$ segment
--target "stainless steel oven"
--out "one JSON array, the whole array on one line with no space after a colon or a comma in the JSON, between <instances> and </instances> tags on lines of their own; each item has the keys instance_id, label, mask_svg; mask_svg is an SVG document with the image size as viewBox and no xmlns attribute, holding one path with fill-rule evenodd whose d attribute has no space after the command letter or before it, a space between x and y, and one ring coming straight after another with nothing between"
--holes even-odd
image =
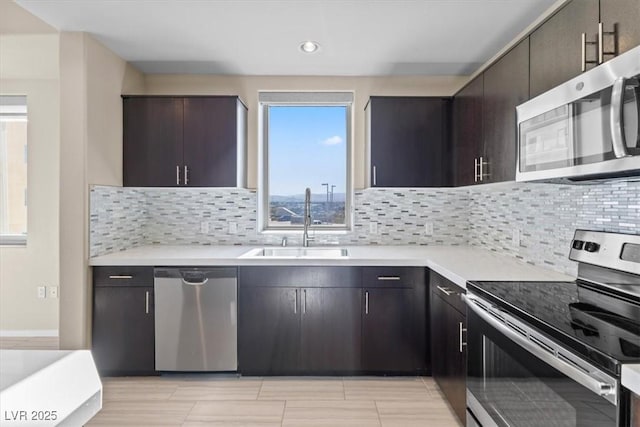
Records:
<instances>
[{"instance_id":1,"label":"stainless steel oven","mask_svg":"<svg viewBox=\"0 0 640 427\"><path fill-rule=\"evenodd\" d=\"M591 70L517 107L518 132L517 181L577 181L619 177L640 176L640 46Z\"/></svg>"},{"instance_id":2,"label":"stainless steel oven","mask_svg":"<svg viewBox=\"0 0 640 427\"><path fill-rule=\"evenodd\" d=\"M470 411L483 427L500 426L520 427L545 425L575 427L618 427L619 380L563 347L528 325L481 298L473 295L467 295L468 307L468 347L467 402Z\"/></svg>"},{"instance_id":3,"label":"stainless steel oven","mask_svg":"<svg viewBox=\"0 0 640 427\"><path fill-rule=\"evenodd\" d=\"M640 363L640 235L633 235L577 230L571 243L570 258L578 262L578 280L563 282L469 282L467 286L467 418L473 421L469 425L491 426L634 427L631 420L631 393L621 385L622 365Z\"/></svg>"}]
</instances>

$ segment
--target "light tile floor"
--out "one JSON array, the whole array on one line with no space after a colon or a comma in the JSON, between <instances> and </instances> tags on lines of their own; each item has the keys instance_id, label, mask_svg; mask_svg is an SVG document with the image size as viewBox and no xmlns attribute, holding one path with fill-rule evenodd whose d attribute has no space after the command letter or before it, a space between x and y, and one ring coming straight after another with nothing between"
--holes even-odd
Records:
<instances>
[{"instance_id":1,"label":"light tile floor","mask_svg":"<svg viewBox=\"0 0 640 427\"><path fill-rule=\"evenodd\" d=\"M343 378L313 377L268 377L264 378L206 375L167 375L160 377L135 377L103 378L103 408L88 425L105 426L227 426L231 427L306 426L356 426L403 427L423 426L428 427L460 427L459 423L431 377L347 377ZM58 349L58 338L4 338L0 339L0 349Z\"/></svg>"},{"instance_id":2,"label":"light tile floor","mask_svg":"<svg viewBox=\"0 0 640 427\"><path fill-rule=\"evenodd\" d=\"M205 375L182 376L103 378L103 408L88 425L224 426L408 426L456 427L460 425L432 379L428 377L387 377L352 377L340 378L312 377L268 377L264 378Z\"/></svg>"}]
</instances>

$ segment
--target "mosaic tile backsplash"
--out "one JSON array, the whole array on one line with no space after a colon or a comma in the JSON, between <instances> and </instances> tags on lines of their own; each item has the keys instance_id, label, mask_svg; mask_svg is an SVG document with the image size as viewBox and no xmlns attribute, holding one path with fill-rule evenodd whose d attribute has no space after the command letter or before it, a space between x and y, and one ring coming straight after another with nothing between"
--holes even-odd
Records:
<instances>
[{"instance_id":1,"label":"mosaic tile backsplash","mask_svg":"<svg viewBox=\"0 0 640 427\"><path fill-rule=\"evenodd\" d=\"M640 182L618 182L590 185L569 185L513 183L451 189L387 189L375 188L356 191L354 199L354 226L351 232L344 234L317 235L315 244L444 245L470 245L484 247L531 263L575 275L576 265L567 259L568 245L576 228L640 234ZM257 195L255 191L243 189L186 188L182 189L129 188L96 186L91 189L90 254L95 256L146 244L275 245L280 243L283 234L261 234L257 232ZM301 235L288 235L290 245L300 245ZM369 233L370 222L378 223L378 233ZM425 234L426 222L433 224L433 234ZM236 232L230 233L230 223L235 223ZM518 246L513 234L516 230L520 241Z\"/></svg>"}]
</instances>

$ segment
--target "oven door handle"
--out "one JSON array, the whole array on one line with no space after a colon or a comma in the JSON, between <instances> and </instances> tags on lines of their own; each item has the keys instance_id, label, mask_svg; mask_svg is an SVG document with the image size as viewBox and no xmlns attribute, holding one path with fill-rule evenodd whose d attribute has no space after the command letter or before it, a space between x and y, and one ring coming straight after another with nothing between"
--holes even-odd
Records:
<instances>
[{"instance_id":1,"label":"oven door handle","mask_svg":"<svg viewBox=\"0 0 640 427\"><path fill-rule=\"evenodd\" d=\"M491 304L473 295L467 294L464 299L471 310L498 331L533 355L591 391L617 406L618 402L618 393L617 381L613 378L599 372L586 372L568 357L557 351L552 352L530 339L538 339L530 332L531 328L510 317L509 322L515 323L519 328L520 334L490 314L487 310L496 310ZM506 313L501 311L500 317L509 317ZM526 331L526 337L521 334ZM472 325L467 327L471 331ZM598 373L600 378L596 377Z\"/></svg>"}]
</instances>

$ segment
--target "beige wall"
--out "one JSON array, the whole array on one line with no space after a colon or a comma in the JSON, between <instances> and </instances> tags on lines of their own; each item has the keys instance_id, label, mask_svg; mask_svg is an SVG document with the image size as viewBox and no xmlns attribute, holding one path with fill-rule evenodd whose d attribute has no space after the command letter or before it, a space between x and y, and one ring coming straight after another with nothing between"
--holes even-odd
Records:
<instances>
[{"instance_id":1,"label":"beige wall","mask_svg":"<svg viewBox=\"0 0 640 427\"><path fill-rule=\"evenodd\" d=\"M247 183L250 188L256 188L258 176L257 154L258 150L258 92L262 90L275 91L347 90L355 92L353 133L354 143L354 186L357 190L365 186L368 167L365 159L364 108L369 97L373 95L451 96L466 81L466 77L439 76L435 77L289 77L189 75L188 75L147 75L145 80L146 94L212 94L239 95L249 108L248 125L248 172Z\"/></svg>"},{"instance_id":2,"label":"beige wall","mask_svg":"<svg viewBox=\"0 0 640 427\"><path fill-rule=\"evenodd\" d=\"M0 36L0 94L26 95L28 107L28 237L26 246L0 247L0 334L55 333L58 328L58 299L38 299L36 287L41 286L58 286L59 268L58 246L59 240L58 209L60 128L58 54L58 35L4 34Z\"/></svg>"},{"instance_id":3,"label":"beige wall","mask_svg":"<svg viewBox=\"0 0 640 427\"><path fill-rule=\"evenodd\" d=\"M90 339L91 293L90 270L88 266L88 224L89 218L88 193L90 184L121 185L122 165L122 117L121 94L125 92L142 92L144 88L143 76L124 61L87 34L62 32L60 38L60 88L65 95L61 100L60 211L60 348L67 349L88 348Z\"/></svg>"}]
</instances>

